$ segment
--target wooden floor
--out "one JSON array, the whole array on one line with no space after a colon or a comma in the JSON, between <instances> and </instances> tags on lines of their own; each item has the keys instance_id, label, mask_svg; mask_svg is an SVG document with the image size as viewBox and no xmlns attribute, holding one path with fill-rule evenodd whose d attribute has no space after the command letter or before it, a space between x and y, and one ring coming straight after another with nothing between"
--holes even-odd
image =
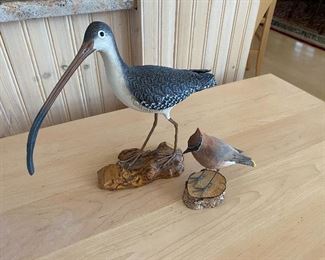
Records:
<instances>
[{"instance_id":1,"label":"wooden floor","mask_svg":"<svg viewBox=\"0 0 325 260\"><path fill-rule=\"evenodd\" d=\"M262 70L263 74L271 73L291 83L325 101L325 51L309 45L272 30L270 32L265 58ZM253 77L253 72L250 70L245 73L245 78Z\"/></svg>"}]
</instances>

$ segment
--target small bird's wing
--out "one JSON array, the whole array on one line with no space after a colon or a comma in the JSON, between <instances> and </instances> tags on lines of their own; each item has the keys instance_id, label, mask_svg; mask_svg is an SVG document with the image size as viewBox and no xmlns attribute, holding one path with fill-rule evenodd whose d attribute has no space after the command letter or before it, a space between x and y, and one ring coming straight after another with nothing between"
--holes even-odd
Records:
<instances>
[{"instance_id":1,"label":"small bird's wing","mask_svg":"<svg viewBox=\"0 0 325 260\"><path fill-rule=\"evenodd\" d=\"M233 161L235 153L236 154L240 154L237 150L230 145L217 138L213 137L212 137L214 140L214 145L215 155L219 163L229 161Z\"/></svg>"},{"instance_id":2,"label":"small bird's wing","mask_svg":"<svg viewBox=\"0 0 325 260\"><path fill-rule=\"evenodd\" d=\"M241 164L249 166L254 167L256 166L255 162L249 157L239 153L238 154L234 154L234 156L233 161L239 164Z\"/></svg>"},{"instance_id":3,"label":"small bird's wing","mask_svg":"<svg viewBox=\"0 0 325 260\"><path fill-rule=\"evenodd\" d=\"M191 70L175 69L167 67L155 66L148 65L146 66L140 66L130 67L126 73L127 83L132 95L134 96L141 105L149 109L156 110L163 110L172 107L186 98L193 93L216 85L214 75L205 70Z\"/></svg>"},{"instance_id":4,"label":"small bird's wing","mask_svg":"<svg viewBox=\"0 0 325 260\"><path fill-rule=\"evenodd\" d=\"M224 162L234 162L240 164L248 165L254 167L255 165L254 161L249 157L243 155L241 150L237 149L217 138L214 138L215 147L215 155L219 163Z\"/></svg>"}]
</instances>

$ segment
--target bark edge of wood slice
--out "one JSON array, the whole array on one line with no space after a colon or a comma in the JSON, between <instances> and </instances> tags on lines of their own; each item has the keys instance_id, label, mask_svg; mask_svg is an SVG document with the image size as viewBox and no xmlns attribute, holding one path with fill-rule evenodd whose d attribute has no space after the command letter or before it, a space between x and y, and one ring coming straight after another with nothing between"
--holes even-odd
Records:
<instances>
[{"instance_id":1,"label":"bark edge of wood slice","mask_svg":"<svg viewBox=\"0 0 325 260\"><path fill-rule=\"evenodd\" d=\"M178 148L175 155L167 164L165 156L173 153L173 149L165 142L161 142L155 150L150 151L150 150L144 152L143 154L129 170L122 162L133 156L140 149L135 148L124 150L118 156L119 161L114 164L110 164L102 168L97 172L99 189L117 190L140 187L150 183L155 180L176 177L180 176L184 169L184 163L183 165L184 158L181 150Z\"/></svg>"},{"instance_id":2,"label":"bark edge of wood slice","mask_svg":"<svg viewBox=\"0 0 325 260\"><path fill-rule=\"evenodd\" d=\"M204 169L200 171L192 173L189 177L185 184L185 187L182 199L184 203L188 208L196 210L207 208L213 208L218 206L224 202L224 199L226 187L226 178L218 171ZM199 190L207 186L210 182L210 185L204 190ZM198 180L194 179L200 176L200 175L203 177Z\"/></svg>"}]
</instances>

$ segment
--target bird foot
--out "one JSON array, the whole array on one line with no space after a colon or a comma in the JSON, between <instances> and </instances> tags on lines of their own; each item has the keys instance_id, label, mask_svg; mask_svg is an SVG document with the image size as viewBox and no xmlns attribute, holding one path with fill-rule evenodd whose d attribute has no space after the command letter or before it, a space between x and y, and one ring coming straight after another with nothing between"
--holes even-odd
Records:
<instances>
[{"instance_id":1,"label":"bird foot","mask_svg":"<svg viewBox=\"0 0 325 260\"><path fill-rule=\"evenodd\" d=\"M194 191L196 192L200 192L203 193L207 191L212 185L212 183L209 183L203 187L194 187Z\"/></svg>"},{"instance_id":2,"label":"bird foot","mask_svg":"<svg viewBox=\"0 0 325 260\"><path fill-rule=\"evenodd\" d=\"M188 180L188 181L192 182L196 182L196 184L200 181L204 179L205 176L204 171L201 171L201 174L198 176L190 176Z\"/></svg>"},{"instance_id":3,"label":"bird foot","mask_svg":"<svg viewBox=\"0 0 325 260\"><path fill-rule=\"evenodd\" d=\"M174 160L177 155L177 151L173 151L171 154L167 154L162 156L162 158L158 159L158 162L163 162L163 164L161 165L166 166L170 163L170 162Z\"/></svg>"},{"instance_id":4,"label":"bird foot","mask_svg":"<svg viewBox=\"0 0 325 260\"><path fill-rule=\"evenodd\" d=\"M196 177L189 177L188 179L189 181L198 182L202 180L203 179L203 175L202 174Z\"/></svg>"},{"instance_id":5,"label":"bird foot","mask_svg":"<svg viewBox=\"0 0 325 260\"><path fill-rule=\"evenodd\" d=\"M204 173L204 171L200 171L203 172L198 176L193 176L189 177L188 181L192 181L193 184L194 182L194 188L195 192L205 192L212 186L212 182L216 174L216 172L213 176L208 182L209 183L205 184L202 188L202 180L207 176ZM201 187L198 187L196 186L201 182L201 186L200 184Z\"/></svg>"},{"instance_id":6,"label":"bird foot","mask_svg":"<svg viewBox=\"0 0 325 260\"><path fill-rule=\"evenodd\" d=\"M122 166L128 170L132 169L132 168L135 164L141 157L144 153L144 151L138 150L137 150L127 159L123 160L119 160L118 164L119 163Z\"/></svg>"}]
</instances>

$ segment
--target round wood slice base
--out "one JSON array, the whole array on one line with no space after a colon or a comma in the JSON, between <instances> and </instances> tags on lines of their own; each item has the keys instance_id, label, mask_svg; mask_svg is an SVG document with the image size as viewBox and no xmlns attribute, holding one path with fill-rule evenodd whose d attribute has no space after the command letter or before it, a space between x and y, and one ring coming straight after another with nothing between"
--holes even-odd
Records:
<instances>
[{"instance_id":1,"label":"round wood slice base","mask_svg":"<svg viewBox=\"0 0 325 260\"><path fill-rule=\"evenodd\" d=\"M226 187L226 178L218 171L204 169L199 172L192 173L189 177L185 185L185 189L183 195L183 202L188 208L193 209L213 208L223 203Z\"/></svg>"}]
</instances>

